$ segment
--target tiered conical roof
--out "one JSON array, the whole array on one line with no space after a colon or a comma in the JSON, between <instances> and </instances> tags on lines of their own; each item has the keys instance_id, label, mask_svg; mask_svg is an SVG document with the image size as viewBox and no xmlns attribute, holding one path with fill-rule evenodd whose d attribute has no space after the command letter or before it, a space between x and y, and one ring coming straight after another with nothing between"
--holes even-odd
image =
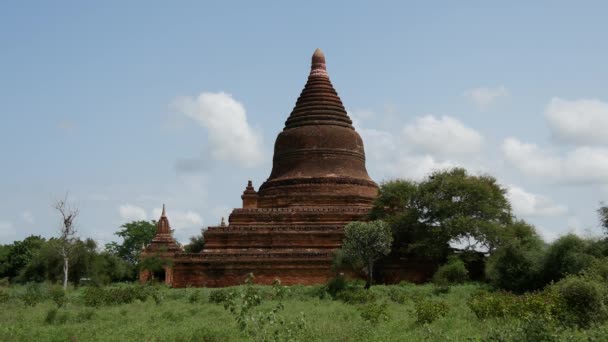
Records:
<instances>
[{"instance_id":1,"label":"tiered conical roof","mask_svg":"<svg viewBox=\"0 0 608 342\"><path fill-rule=\"evenodd\" d=\"M289 129L306 125L334 125L352 128L352 123L342 103L329 78L326 68L325 56L320 49L316 49L312 57L311 69L308 80L297 101L295 106L286 122L285 129Z\"/></svg>"},{"instance_id":2,"label":"tiered conical roof","mask_svg":"<svg viewBox=\"0 0 608 342\"><path fill-rule=\"evenodd\" d=\"M270 177L259 189L259 207L336 206L369 205L377 194L377 185L370 178L365 167L365 156L362 139L354 129L340 98L333 86L327 73L325 56L321 50L317 48L312 57L311 69L305 86L275 143L273 167Z\"/></svg>"}]
</instances>

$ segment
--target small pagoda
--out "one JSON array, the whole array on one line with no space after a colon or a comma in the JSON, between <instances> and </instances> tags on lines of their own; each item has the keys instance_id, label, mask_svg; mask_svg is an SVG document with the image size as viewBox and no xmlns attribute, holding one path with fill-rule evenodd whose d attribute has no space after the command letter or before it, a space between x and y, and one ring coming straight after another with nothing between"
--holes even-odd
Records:
<instances>
[{"instance_id":1,"label":"small pagoda","mask_svg":"<svg viewBox=\"0 0 608 342\"><path fill-rule=\"evenodd\" d=\"M140 258L144 259L149 258L157 258L169 261L167 264L162 266L162 270L150 271L152 270L142 270L139 275L140 281L157 280L169 284L173 284L173 274L171 265L177 254L183 252L181 247L172 236L172 230L168 219L166 215L165 205L163 204L161 216L158 221L155 235L148 246L143 246Z\"/></svg>"}]
</instances>

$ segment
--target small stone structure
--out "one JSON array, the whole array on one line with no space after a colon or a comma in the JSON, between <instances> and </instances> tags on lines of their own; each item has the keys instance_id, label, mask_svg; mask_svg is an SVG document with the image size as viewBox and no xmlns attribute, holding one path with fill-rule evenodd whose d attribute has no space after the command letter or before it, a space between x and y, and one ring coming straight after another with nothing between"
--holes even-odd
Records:
<instances>
[{"instance_id":1,"label":"small stone structure","mask_svg":"<svg viewBox=\"0 0 608 342\"><path fill-rule=\"evenodd\" d=\"M163 210L156 237L143 253L143 258L162 250L162 256L173 259L172 266L166 270L165 282L175 287L195 286L218 287L241 284L250 272L254 274L256 283L270 284L277 278L284 284L310 284L323 283L333 276L331 265L334 251L341 246L344 226L349 222L365 219L378 193L378 186L369 176L366 169L364 146L328 76L324 54L317 48L312 57L312 66L307 82L275 143L272 172L257 192L250 180L242 196L242 208L233 209L226 224L210 227L204 232L205 248L201 253L188 254L181 251L173 239ZM142 281L150 278L150 273L141 272Z\"/></svg>"}]
</instances>

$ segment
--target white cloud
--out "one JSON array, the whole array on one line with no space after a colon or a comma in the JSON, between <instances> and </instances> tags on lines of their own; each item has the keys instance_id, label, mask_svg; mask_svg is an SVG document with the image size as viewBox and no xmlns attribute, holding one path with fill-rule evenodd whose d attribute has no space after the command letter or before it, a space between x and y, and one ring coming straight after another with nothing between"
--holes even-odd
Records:
<instances>
[{"instance_id":1,"label":"white cloud","mask_svg":"<svg viewBox=\"0 0 608 342\"><path fill-rule=\"evenodd\" d=\"M254 131L247 121L246 111L243 105L237 101L229 94L222 92L217 93L203 92L197 98L185 97L176 100L177 109L188 117L194 120L207 130L209 140L211 147L211 156L217 160L234 161L245 167L254 167L260 165L263 160L262 143L261 135Z\"/></svg>"},{"instance_id":2,"label":"white cloud","mask_svg":"<svg viewBox=\"0 0 608 342\"><path fill-rule=\"evenodd\" d=\"M450 161L439 161L430 155L403 155L387 162L384 167L387 175L394 177L401 177L418 181L422 180L432 172L452 168L458 165Z\"/></svg>"},{"instance_id":3,"label":"white cloud","mask_svg":"<svg viewBox=\"0 0 608 342\"><path fill-rule=\"evenodd\" d=\"M199 214L194 212L190 210L185 211L173 210L167 210L166 214L169 220L171 227L177 231L182 230L191 230L195 228L198 229L202 228L203 223L203 219ZM162 210L161 208L154 208L152 212L155 219L157 219L161 216Z\"/></svg>"},{"instance_id":4,"label":"white cloud","mask_svg":"<svg viewBox=\"0 0 608 342\"><path fill-rule=\"evenodd\" d=\"M545 111L545 117L549 125L553 137L559 141L577 144L608 144L608 108L608 104L597 100L585 99L570 101L557 98L553 98L548 105Z\"/></svg>"},{"instance_id":5,"label":"white cloud","mask_svg":"<svg viewBox=\"0 0 608 342\"><path fill-rule=\"evenodd\" d=\"M35 221L34 215L29 211L25 211L22 213L22 217L24 221L30 224L33 224Z\"/></svg>"},{"instance_id":6,"label":"white cloud","mask_svg":"<svg viewBox=\"0 0 608 342\"><path fill-rule=\"evenodd\" d=\"M532 176L555 182L567 183L590 184L604 184L608 183L608 149L603 148L581 147L572 150L561 156L551 151L542 149L535 144L529 143L523 143L514 138L509 138L504 141L502 148L507 161L526 175Z\"/></svg>"},{"instance_id":7,"label":"white cloud","mask_svg":"<svg viewBox=\"0 0 608 342\"><path fill-rule=\"evenodd\" d=\"M564 205L556 204L549 198L541 195L530 193L519 187L513 186L509 186L507 196L512 206L514 213L519 216L526 217L547 217L560 216L564 215L568 212L568 208Z\"/></svg>"},{"instance_id":8,"label":"white cloud","mask_svg":"<svg viewBox=\"0 0 608 342\"><path fill-rule=\"evenodd\" d=\"M471 89L464 94L477 106L481 109L485 109L490 106L494 104L499 100L508 96L509 92L506 87L502 86L492 88L490 87L482 87Z\"/></svg>"},{"instance_id":9,"label":"white cloud","mask_svg":"<svg viewBox=\"0 0 608 342\"><path fill-rule=\"evenodd\" d=\"M456 119L448 116L444 116L439 119L430 114L422 117L416 118L415 122L404 127L403 132L408 143L426 152L443 156L467 155L476 154L481 150L483 139L481 135L473 129L466 126Z\"/></svg>"},{"instance_id":10,"label":"white cloud","mask_svg":"<svg viewBox=\"0 0 608 342\"><path fill-rule=\"evenodd\" d=\"M146 212L143 208L129 204L124 204L119 207L119 211L121 218L128 221L141 220L147 220L147 216Z\"/></svg>"},{"instance_id":11,"label":"white cloud","mask_svg":"<svg viewBox=\"0 0 608 342\"><path fill-rule=\"evenodd\" d=\"M10 238L15 236L16 234L16 230L12 223L4 221L0 221L0 237L3 238Z\"/></svg>"}]
</instances>

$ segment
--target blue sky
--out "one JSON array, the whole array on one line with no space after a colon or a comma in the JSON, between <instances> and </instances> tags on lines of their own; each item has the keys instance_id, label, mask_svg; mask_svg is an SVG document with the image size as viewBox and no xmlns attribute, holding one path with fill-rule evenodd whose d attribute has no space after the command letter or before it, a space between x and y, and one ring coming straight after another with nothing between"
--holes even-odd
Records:
<instances>
[{"instance_id":1,"label":"blue sky","mask_svg":"<svg viewBox=\"0 0 608 342\"><path fill-rule=\"evenodd\" d=\"M216 224L240 203L240 196L249 178L257 188L270 173L273 144L306 80L312 52L319 46L326 54L329 74L366 144L369 174L378 182L398 177L419 179L431 170L456 165L495 176L509 191L516 215L534 223L548 241L569 231L585 235L600 233L595 211L608 196L608 132L608 47L603 43L608 27L605 17L608 7L604 2L513 1L500 4L483 1L459 2L353 2L200 2L106 1L92 4L76 1L25 1L0 3L0 155L0 244L33 235L56 236L59 222L51 204L67 192L80 208L79 233L107 243L122 223L138 218L156 219L164 202L178 238L182 242L205 226Z\"/></svg>"}]
</instances>

